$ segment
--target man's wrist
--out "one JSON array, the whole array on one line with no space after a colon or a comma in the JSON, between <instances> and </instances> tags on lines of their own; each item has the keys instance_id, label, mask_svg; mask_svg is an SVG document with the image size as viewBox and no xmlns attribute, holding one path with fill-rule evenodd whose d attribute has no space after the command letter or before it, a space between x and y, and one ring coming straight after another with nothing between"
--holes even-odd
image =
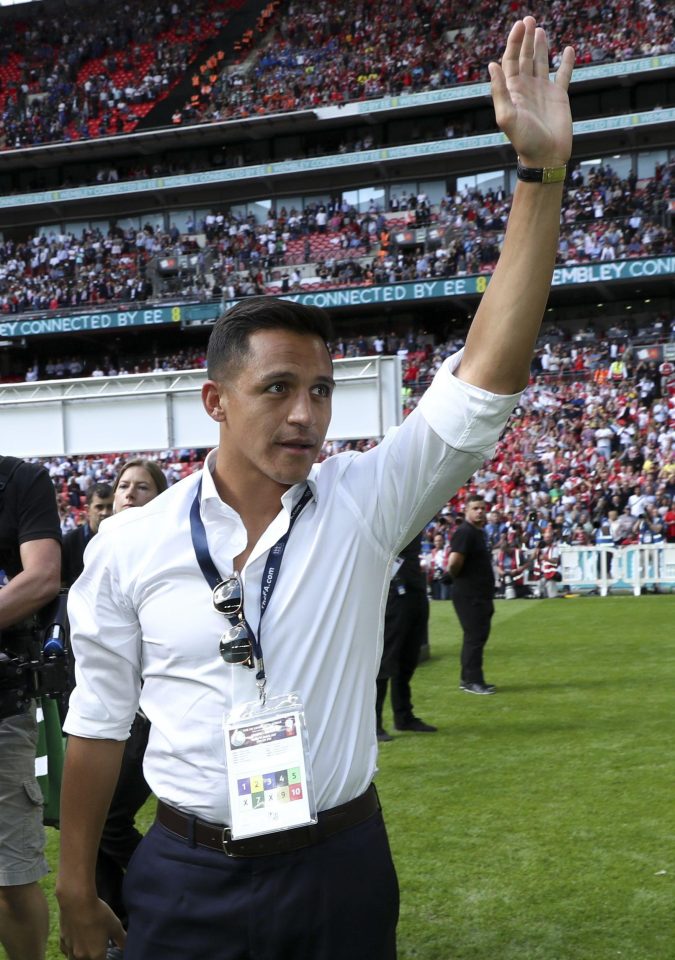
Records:
<instances>
[{"instance_id":1,"label":"man's wrist","mask_svg":"<svg viewBox=\"0 0 675 960\"><path fill-rule=\"evenodd\" d=\"M67 867L62 867L55 886L55 896L61 907L67 907L75 905L82 906L96 903L99 899L94 876L88 876L76 879L65 879L70 871Z\"/></svg>"},{"instance_id":2,"label":"man's wrist","mask_svg":"<svg viewBox=\"0 0 675 960\"><path fill-rule=\"evenodd\" d=\"M523 182L549 184L565 182L567 173L567 164L563 162L559 162L540 166L531 166L527 164L519 156L516 171L517 178Z\"/></svg>"}]
</instances>

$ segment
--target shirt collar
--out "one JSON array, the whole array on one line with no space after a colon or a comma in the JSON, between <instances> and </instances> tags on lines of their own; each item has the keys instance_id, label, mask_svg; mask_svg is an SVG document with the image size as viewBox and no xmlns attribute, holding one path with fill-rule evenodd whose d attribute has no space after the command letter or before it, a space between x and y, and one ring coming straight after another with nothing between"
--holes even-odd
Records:
<instances>
[{"instance_id":1,"label":"shirt collar","mask_svg":"<svg viewBox=\"0 0 675 960\"><path fill-rule=\"evenodd\" d=\"M314 500L318 502L318 489L317 480L319 465L315 463L311 469L306 481L302 481L289 488L281 497L281 503L289 514L304 492L305 486L309 486ZM229 509L233 509L220 498L215 485L213 474L215 470L217 454L217 448L213 448L206 457L202 474L202 503L213 500L217 500Z\"/></svg>"}]
</instances>

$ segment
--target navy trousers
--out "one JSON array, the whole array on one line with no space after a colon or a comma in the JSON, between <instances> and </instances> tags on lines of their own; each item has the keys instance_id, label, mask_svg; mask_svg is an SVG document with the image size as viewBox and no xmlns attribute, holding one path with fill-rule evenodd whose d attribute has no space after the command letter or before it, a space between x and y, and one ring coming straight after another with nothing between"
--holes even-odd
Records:
<instances>
[{"instance_id":1,"label":"navy trousers","mask_svg":"<svg viewBox=\"0 0 675 960\"><path fill-rule=\"evenodd\" d=\"M129 925L124 960L300 960L396 960L395 932L399 907L398 884L381 813L362 823L301 851L266 857L234 859L216 850L191 845L155 822L135 852L125 878L124 889Z\"/></svg>"}]
</instances>

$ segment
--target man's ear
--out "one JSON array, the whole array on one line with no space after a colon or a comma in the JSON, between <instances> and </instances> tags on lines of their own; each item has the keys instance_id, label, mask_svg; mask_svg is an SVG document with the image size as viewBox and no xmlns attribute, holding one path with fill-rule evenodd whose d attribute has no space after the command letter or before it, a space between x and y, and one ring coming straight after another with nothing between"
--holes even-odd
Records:
<instances>
[{"instance_id":1,"label":"man's ear","mask_svg":"<svg viewBox=\"0 0 675 960\"><path fill-rule=\"evenodd\" d=\"M215 381L207 380L203 385L201 391L201 397L204 408L209 416L216 422L224 422L225 418L224 399L221 395L218 385Z\"/></svg>"}]
</instances>

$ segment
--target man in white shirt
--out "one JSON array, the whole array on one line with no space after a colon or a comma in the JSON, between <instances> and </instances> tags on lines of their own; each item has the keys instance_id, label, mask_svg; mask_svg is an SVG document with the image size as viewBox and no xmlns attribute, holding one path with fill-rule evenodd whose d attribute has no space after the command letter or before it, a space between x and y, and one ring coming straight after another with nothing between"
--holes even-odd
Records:
<instances>
[{"instance_id":1,"label":"man in white shirt","mask_svg":"<svg viewBox=\"0 0 675 960\"><path fill-rule=\"evenodd\" d=\"M571 122L567 93L574 53L567 48L555 83L549 82L546 37L529 16L512 27L501 66L489 65L497 119L520 155L520 179L499 265L483 298L463 351L446 361L414 412L378 446L365 453L345 452L315 465L330 421L333 380L325 316L317 309L264 297L242 302L216 324L210 341L203 401L208 415L219 424L219 447L208 456L205 468L144 507L108 520L88 550L86 569L73 590L69 609L78 676L66 728L69 734L62 803L61 866L57 892L62 912L62 947L68 958L102 960L108 936L121 945L125 935L116 917L96 896L92 864L126 738L138 703L153 724L143 772L159 801L158 817L131 863L126 883L129 926L125 949L126 960L182 960L305 957L315 960L394 960L398 887L372 779L376 771L375 680L381 655L384 603L396 554L491 452L528 379L530 360L547 298L555 256L565 163L571 151Z\"/></svg>"},{"instance_id":2,"label":"man in white shirt","mask_svg":"<svg viewBox=\"0 0 675 960\"><path fill-rule=\"evenodd\" d=\"M596 448L599 454L603 456L607 462L611 457L611 447L612 439L614 434L607 421L603 421L595 431Z\"/></svg>"}]
</instances>

